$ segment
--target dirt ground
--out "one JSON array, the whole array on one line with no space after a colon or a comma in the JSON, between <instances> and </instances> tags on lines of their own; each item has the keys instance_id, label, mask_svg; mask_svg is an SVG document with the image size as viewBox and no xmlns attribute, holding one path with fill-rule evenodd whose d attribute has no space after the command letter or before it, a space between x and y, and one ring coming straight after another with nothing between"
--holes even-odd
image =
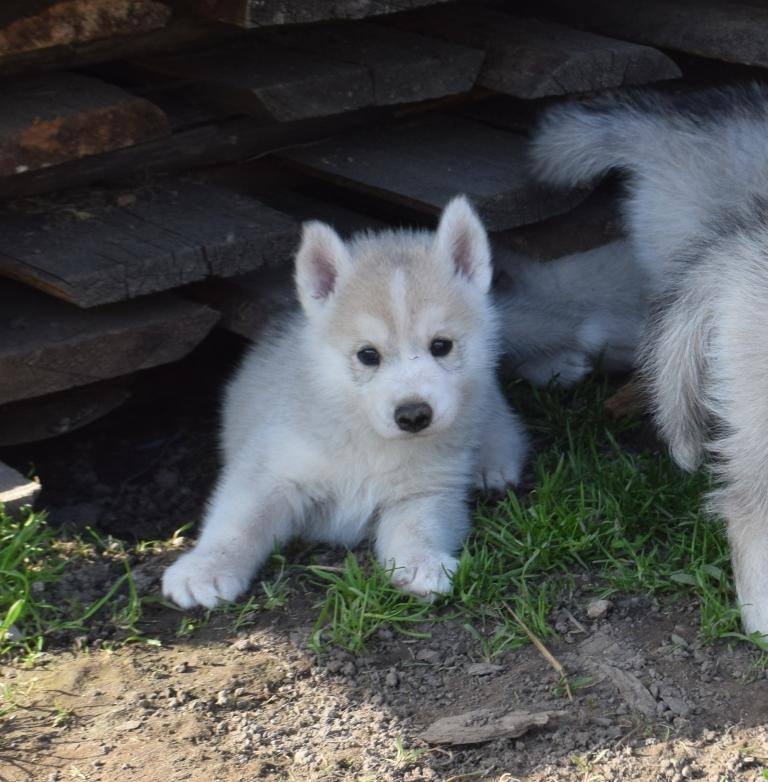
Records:
<instances>
[{"instance_id":1,"label":"dirt ground","mask_svg":"<svg viewBox=\"0 0 768 782\"><path fill-rule=\"evenodd\" d=\"M108 651L109 630L95 622L87 636L54 638L51 649L33 665L0 664L0 680L18 707L0 722L0 781L246 780L497 780L756 780L768 778L768 681L755 651L743 643L703 646L697 639L698 617L695 604L663 605L641 596L618 597L604 615L590 619L588 584L564 598L551 620L560 637L548 647L565 668L575 693L571 702L546 659L531 644L487 661L480 642L456 620L435 621L419 628L430 637L414 639L381 629L364 653L354 655L335 649L317 655L308 647L321 588L297 581L284 607L254 613L238 632L230 616L218 615L192 634L178 635L181 614L159 604L149 606L141 626L162 646L130 645ZM215 472L216 389L240 350L235 343L208 344L181 367L152 373L137 384L134 401L116 415L58 440L0 453L1 458L25 469L33 461L45 485L43 500L55 524L82 531L87 525L128 540L167 538L180 524L197 518ZM436 719L478 709L488 710L476 722L486 722L511 710L549 711L549 724L516 738L498 738L478 745L430 746L420 736ZM75 591L84 602L96 598L119 571L114 563L97 560L49 589L54 602ZM145 595L156 594L162 569L176 554L147 552L134 570L138 590ZM339 564L344 552L327 552L327 562ZM211 372L212 354L220 371Z\"/></svg>"}]
</instances>

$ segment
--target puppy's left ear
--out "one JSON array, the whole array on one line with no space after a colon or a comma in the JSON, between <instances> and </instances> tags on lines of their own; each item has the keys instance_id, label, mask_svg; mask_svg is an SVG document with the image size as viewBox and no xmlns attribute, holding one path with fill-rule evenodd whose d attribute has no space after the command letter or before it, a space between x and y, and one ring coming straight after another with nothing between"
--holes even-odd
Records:
<instances>
[{"instance_id":1,"label":"puppy's left ear","mask_svg":"<svg viewBox=\"0 0 768 782\"><path fill-rule=\"evenodd\" d=\"M487 233L480 219L465 196L458 196L451 200L442 213L435 237L435 251L440 259L451 263L456 274L466 279L485 293L489 290L492 278L491 255Z\"/></svg>"}]
</instances>

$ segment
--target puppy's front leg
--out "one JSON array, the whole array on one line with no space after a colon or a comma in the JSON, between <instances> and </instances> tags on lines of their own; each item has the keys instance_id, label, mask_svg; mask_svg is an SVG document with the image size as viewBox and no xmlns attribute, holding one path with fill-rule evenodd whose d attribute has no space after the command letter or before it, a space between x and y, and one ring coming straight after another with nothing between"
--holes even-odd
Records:
<instances>
[{"instance_id":1,"label":"puppy's front leg","mask_svg":"<svg viewBox=\"0 0 768 782\"><path fill-rule=\"evenodd\" d=\"M254 480L251 470L240 467L226 470L213 495L198 543L193 550L183 555L165 572L162 582L162 593L184 609L200 605L213 609L222 601L233 601L247 590L254 575L268 557L275 544L284 542L292 535L295 523L289 498L277 489L261 487Z\"/></svg>"},{"instance_id":2,"label":"puppy's front leg","mask_svg":"<svg viewBox=\"0 0 768 782\"><path fill-rule=\"evenodd\" d=\"M524 428L505 400L498 382L494 383L485 411L480 440L475 478L475 487L481 490L491 490L505 492L509 486L519 483L523 466L528 453L528 443Z\"/></svg>"},{"instance_id":3,"label":"puppy's front leg","mask_svg":"<svg viewBox=\"0 0 768 782\"><path fill-rule=\"evenodd\" d=\"M394 568L392 582L399 588L423 600L430 601L451 590L451 577L459 564L454 554L463 541L469 528L469 517L464 496L458 492L449 490L442 494L421 495L402 500L381 510L376 534L375 549L378 560L387 568Z\"/></svg>"}]
</instances>

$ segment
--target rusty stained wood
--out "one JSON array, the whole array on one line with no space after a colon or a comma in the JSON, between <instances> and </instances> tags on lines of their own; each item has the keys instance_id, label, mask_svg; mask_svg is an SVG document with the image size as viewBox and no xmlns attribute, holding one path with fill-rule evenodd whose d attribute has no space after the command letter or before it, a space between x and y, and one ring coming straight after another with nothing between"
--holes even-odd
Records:
<instances>
[{"instance_id":1,"label":"rusty stained wood","mask_svg":"<svg viewBox=\"0 0 768 782\"><path fill-rule=\"evenodd\" d=\"M192 5L202 16L247 28L251 28L342 19L357 19L399 12L434 4L445 0L312 0L308 2L298 2L294 0L194 0Z\"/></svg>"},{"instance_id":2,"label":"rusty stained wood","mask_svg":"<svg viewBox=\"0 0 768 782\"><path fill-rule=\"evenodd\" d=\"M127 35L138 35L164 27L172 16L170 7L159 0L5 0L0 9L0 59L56 47L68 47L109 37Z\"/></svg>"},{"instance_id":3,"label":"rusty stained wood","mask_svg":"<svg viewBox=\"0 0 768 782\"><path fill-rule=\"evenodd\" d=\"M35 211L25 211L26 207L0 210L0 232L4 238L0 253L0 275L14 278L80 306L89 307L158 292L212 276L229 276L244 273L264 264L282 263L289 258L297 238L297 225L291 218L267 207L255 200L226 190L181 177L141 188L114 193L90 190L82 194L63 193L48 201L35 203Z\"/></svg>"},{"instance_id":4,"label":"rusty stained wood","mask_svg":"<svg viewBox=\"0 0 768 782\"><path fill-rule=\"evenodd\" d=\"M0 177L43 168L71 160L130 146L169 135L170 130L166 116L158 107L144 99L133 96L114 86L93 78L71 73L62 73L44 76L14 79L4 84L0 94Z\"/></svg>"},{"instance_id":5,"label":"rusty stained wood","mask_svg":"<svg viewBox=\"0 0 768 782\"><path fill-rule=\"evenodd\" d=\"M233 113L242 112L280 122L285 122L340 113L375 105L387 105L431 99L468 90L473 86L483 58L482 52L413 34L366 23L339 23L319 27L279 29L260 33L244 41L195 52L145 57L134 61L139 69L164 76L194 82L194 90L201 100Z\"/></svg>"},{"instance_id":6,"label":"rusty stained wood","mask_svg":"<svg viewBox=\"0 0 768 782\"><path fill-rule=\"evenodd\" d=\"M482 86L516 97L529 99L606 89L676 78L682 74L671 58L656 49L562 26L551 22L517 17L499 10L477 4L451 4L450 6L433 8L397 18L396 23L405 29L441 37L447 40L483 49L487 54L478 82Z\"/></svg>"},{"instance_id":7,"label":"rusty stained wood","mask_svg":"<svg viewBox=\"0 0 768 782\"><path fill-rule=\"evenodd\" d=\"M0 178L0 199L10 200L75 187L81 187L97 182L111 182L148 173L175 172L212 164L231 163L296 144L301 144L374 122L391 119L392 110L381 107L289 123L264 123L259 119L247 116L231 117L189 127L182 127L169 136L134 146L103 153L45 168Z\"/></svg>"},{"instance_id":8,"label":"rusty stained wood","mask_svg":"<svg viewBox=\"0 0 768 782\"><path fill-rule=\"evenodd\" d=\"M464 193L473 201L489 230L503 230L535 222L567 211L585 198L590 189L557 190L541 185L530 175L527 157L527 140L520 134L505 132L454 115L440 114L393 126L383 127L363 133L358 132L305 147L278 153L280 159L308 174L435 216L455 194Z\"/></svg>"},{"instance_id":9,"label":"rusty stained wood","mask_svg":"<svg viewBox=\"0 0 768 782\"><path fill-rule=\"evenodd\" d=\"M713 0L636 0L630 4L613 0L594 0L586 4L578 0L545 0L543 5L570 23L608 35L614 35L633 41L741 64L768 67L768 7L760 3L720 2Z\"/></svg>"},{"instance_id":10,"label":"rusty stained wood","mask_svg":"<svg viewBox=\"0 0 768 782\"><path fill-rule=\"evenodd\" d=\"M169 294L148 297L140 302L127 302L89 310L82 310L14 282L0 280L0 404L39 396L127 374L182 358L204 338L218 320L218 313L204 306L181 300Z\"/></svg>"}]
</instances>

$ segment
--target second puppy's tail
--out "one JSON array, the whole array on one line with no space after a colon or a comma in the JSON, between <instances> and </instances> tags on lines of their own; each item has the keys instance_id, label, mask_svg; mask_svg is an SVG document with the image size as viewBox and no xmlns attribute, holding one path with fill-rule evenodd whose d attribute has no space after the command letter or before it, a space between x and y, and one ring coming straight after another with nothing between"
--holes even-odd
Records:
<instances>
[{"instance_id":1,"label":"second puppy's tail","mask_svg":"<svg viewBox=\"0 0 768 782\"><path fill-rule=\"evenodd\" d=\"M660 129L663 119L657 112L657 105L662 99L649 95L640 99L614 98L608 97L585 104L568 104L555 106L546 111L534 132L530 152L534 172L540 180L553 185L572 187L585 184L605 174L611 169L637 170L646 161L651 161L663 153Z\"/></svg>"}]
</instances>

